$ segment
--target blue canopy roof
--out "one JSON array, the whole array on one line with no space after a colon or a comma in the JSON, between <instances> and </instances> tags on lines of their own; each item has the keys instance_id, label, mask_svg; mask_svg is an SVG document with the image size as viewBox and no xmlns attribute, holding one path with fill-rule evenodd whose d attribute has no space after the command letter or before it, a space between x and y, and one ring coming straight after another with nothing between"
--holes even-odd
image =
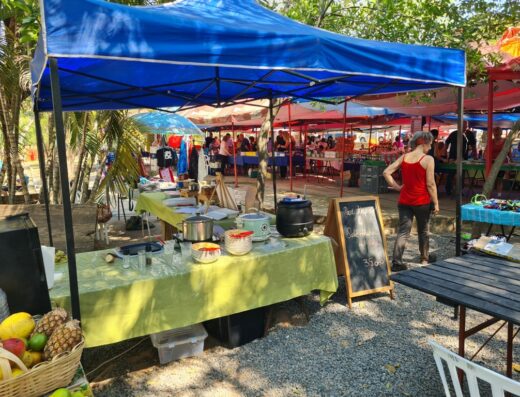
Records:
<instances>
[{"instance_id":1,"label":"blue canopy roof","mask_svg":"<svg viewBox=\"0 0 520 397\"><path fill-rule=\"evenodd\" d=\"M511 128L515 122L520 121L520 113L494 113L493 116L493 126L496 127L507 128ZM480 128L487 129L488 118L487 114L464 114L464 121L467 121L471 127L476 127ZM436 119L446 122L456 124L458 119L456 114L444 114L446 115L432 116Z\"/></svg>"},{"instance_id":2,"label":"blue canopy roof","mask_svg":"<svg viewBox=\"0 0 520 397\"><path fill-rule=\"evenodd\" d=\"M41 0L42 31L32 65L32 78L35 90L39 83L37 109L52 110L48 59L53 56L58 62L64 111L179 106L210 104L224 105L253 98L280 97L296 97L310 99L430 89L442 86L465 86L465 53L459 50L364 40L344 36L302 24L262 7L253 0L189 0L158 6L135 7L97 0Z\"/></svg>"},{"instance_id":3,"label":"blue canopy roof","mask_svg":"<svg viewBox=\"0 0 520 397\"><path fill-rule=\"evenodd\" d=\"M391 115L397 114L390 109L383 107L379 107L369 106L350 101L347 106L347 117L371 117ZM311 109L319 109L323 106L326 111L334 110L343 113L344 107L342 104L331 105L327 104L323 105L316 105L312 102L298 102L303 106L307 107Z\"/></svg>"},{"instance_id":4,"label":"blue canopy roof","mask_svg":"<svg viewBox=\"0 0 520 397\"><path fill-rule=\"evenodd\" d=\"M204 135L203 133L196 125L186 118L178 114L157 111L155 112L141 113L131 116L142 128L146 132L156 134L196 135Z\"/></svg>"}]
</instances>

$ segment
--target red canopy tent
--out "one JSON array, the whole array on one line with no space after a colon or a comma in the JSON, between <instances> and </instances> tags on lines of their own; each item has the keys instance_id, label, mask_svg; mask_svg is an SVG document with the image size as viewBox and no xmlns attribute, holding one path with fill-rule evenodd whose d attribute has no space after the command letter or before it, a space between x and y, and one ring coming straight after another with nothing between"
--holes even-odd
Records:
<instances>
[{"instance_id":1,"label":"red canopy tent","mask_svg":"<svg viewBox=\"0 0 520 397\"><path fill-rule=\"evenodd\" d=\"M520 81L520 57L516 57L508 62L496 67L488 68L488 124L487 145L491 146L493 143L493 136L492 132L493 126L493 119L492 115L495 108L496 110L496 99L500 100L500 96L495 93L494 86L498 80L505 80ZM486 175L488 175L491 169L493 160L492 157L492 150L487 150L486 163ZM511 103L509 107L519 106L515 103ZM516 89L520 91L520 87Z\"/></svg>"}]
</instances>

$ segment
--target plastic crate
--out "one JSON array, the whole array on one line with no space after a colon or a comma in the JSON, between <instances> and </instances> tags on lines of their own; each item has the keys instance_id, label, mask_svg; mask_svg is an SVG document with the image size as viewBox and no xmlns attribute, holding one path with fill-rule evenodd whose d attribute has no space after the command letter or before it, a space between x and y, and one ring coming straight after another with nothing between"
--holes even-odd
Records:
<instances>
[{"instance_id":1,"label":"plastic crate","mask_svg":"<svg viewBox=\"0 0 520 397\"><path fill-rule=\"evenodd\" d=\"M388 186L384 177L380 176L362 176L359 181L360 190L364 192L373 193L384 193L388 192Z\"/></svg>"},{"instance_id":2,"label":"plastic crate","mask_svg":"<svg viewBox=\"0 0 520 397\"><path fill-rule=\"evenodd\" d=\"M158 350L160 364L165 364L178 359L186 357L190 357L199 355L203 352L204 346L204 341L208 335L203 325L201 324L196 324L186 327L169 330L150 335L152 343Z\"/></svg>"},{"instance_id":3,"label":"plastic crate","mask_svg":"<svg viewBox=\"0 0 520 397\"><path fill-rule=\"evenodd\" d=\"M372 176L373 177L381 176L386 166L376 165L368 165L364 163L363 165L362 163L360 170L360 174L362 177L364 176L368 177Z\"/></svg>"}]
</instances>

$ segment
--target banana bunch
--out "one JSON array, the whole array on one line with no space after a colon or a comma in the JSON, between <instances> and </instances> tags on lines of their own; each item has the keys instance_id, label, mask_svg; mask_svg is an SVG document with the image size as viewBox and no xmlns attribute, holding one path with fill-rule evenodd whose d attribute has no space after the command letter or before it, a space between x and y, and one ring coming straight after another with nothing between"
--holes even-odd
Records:
<instances>
[{"instance_id":1,"label":"banana bunch","mask_svg":"<svg viewBox=\"0 0 520 397\"><path fill-rule=\"evenodd\" d=\"M55 262L56 264L60 263L64 263L67 262L67 256L63 251L59 250L57 250L55 254Z\"/></svg>"}]
</instances>

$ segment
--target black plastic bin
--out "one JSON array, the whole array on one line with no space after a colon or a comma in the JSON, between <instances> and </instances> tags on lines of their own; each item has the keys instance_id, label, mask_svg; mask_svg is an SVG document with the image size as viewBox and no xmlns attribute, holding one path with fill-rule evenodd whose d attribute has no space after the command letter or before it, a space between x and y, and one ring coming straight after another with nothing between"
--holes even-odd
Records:
<instances>
[{"instance_id":1,"label":"black plastic bin","mask_svg":"<svg viewBox=\"0 0 520 397\"><path fill-rule=\"evenodd\" d=\"M263 336L265 327L266 317L266 307L259 308L227 316L207 321L204 324L207 331L211 336L230 347L236 347L241 346Z\"/></svg>"}]
</instances>

